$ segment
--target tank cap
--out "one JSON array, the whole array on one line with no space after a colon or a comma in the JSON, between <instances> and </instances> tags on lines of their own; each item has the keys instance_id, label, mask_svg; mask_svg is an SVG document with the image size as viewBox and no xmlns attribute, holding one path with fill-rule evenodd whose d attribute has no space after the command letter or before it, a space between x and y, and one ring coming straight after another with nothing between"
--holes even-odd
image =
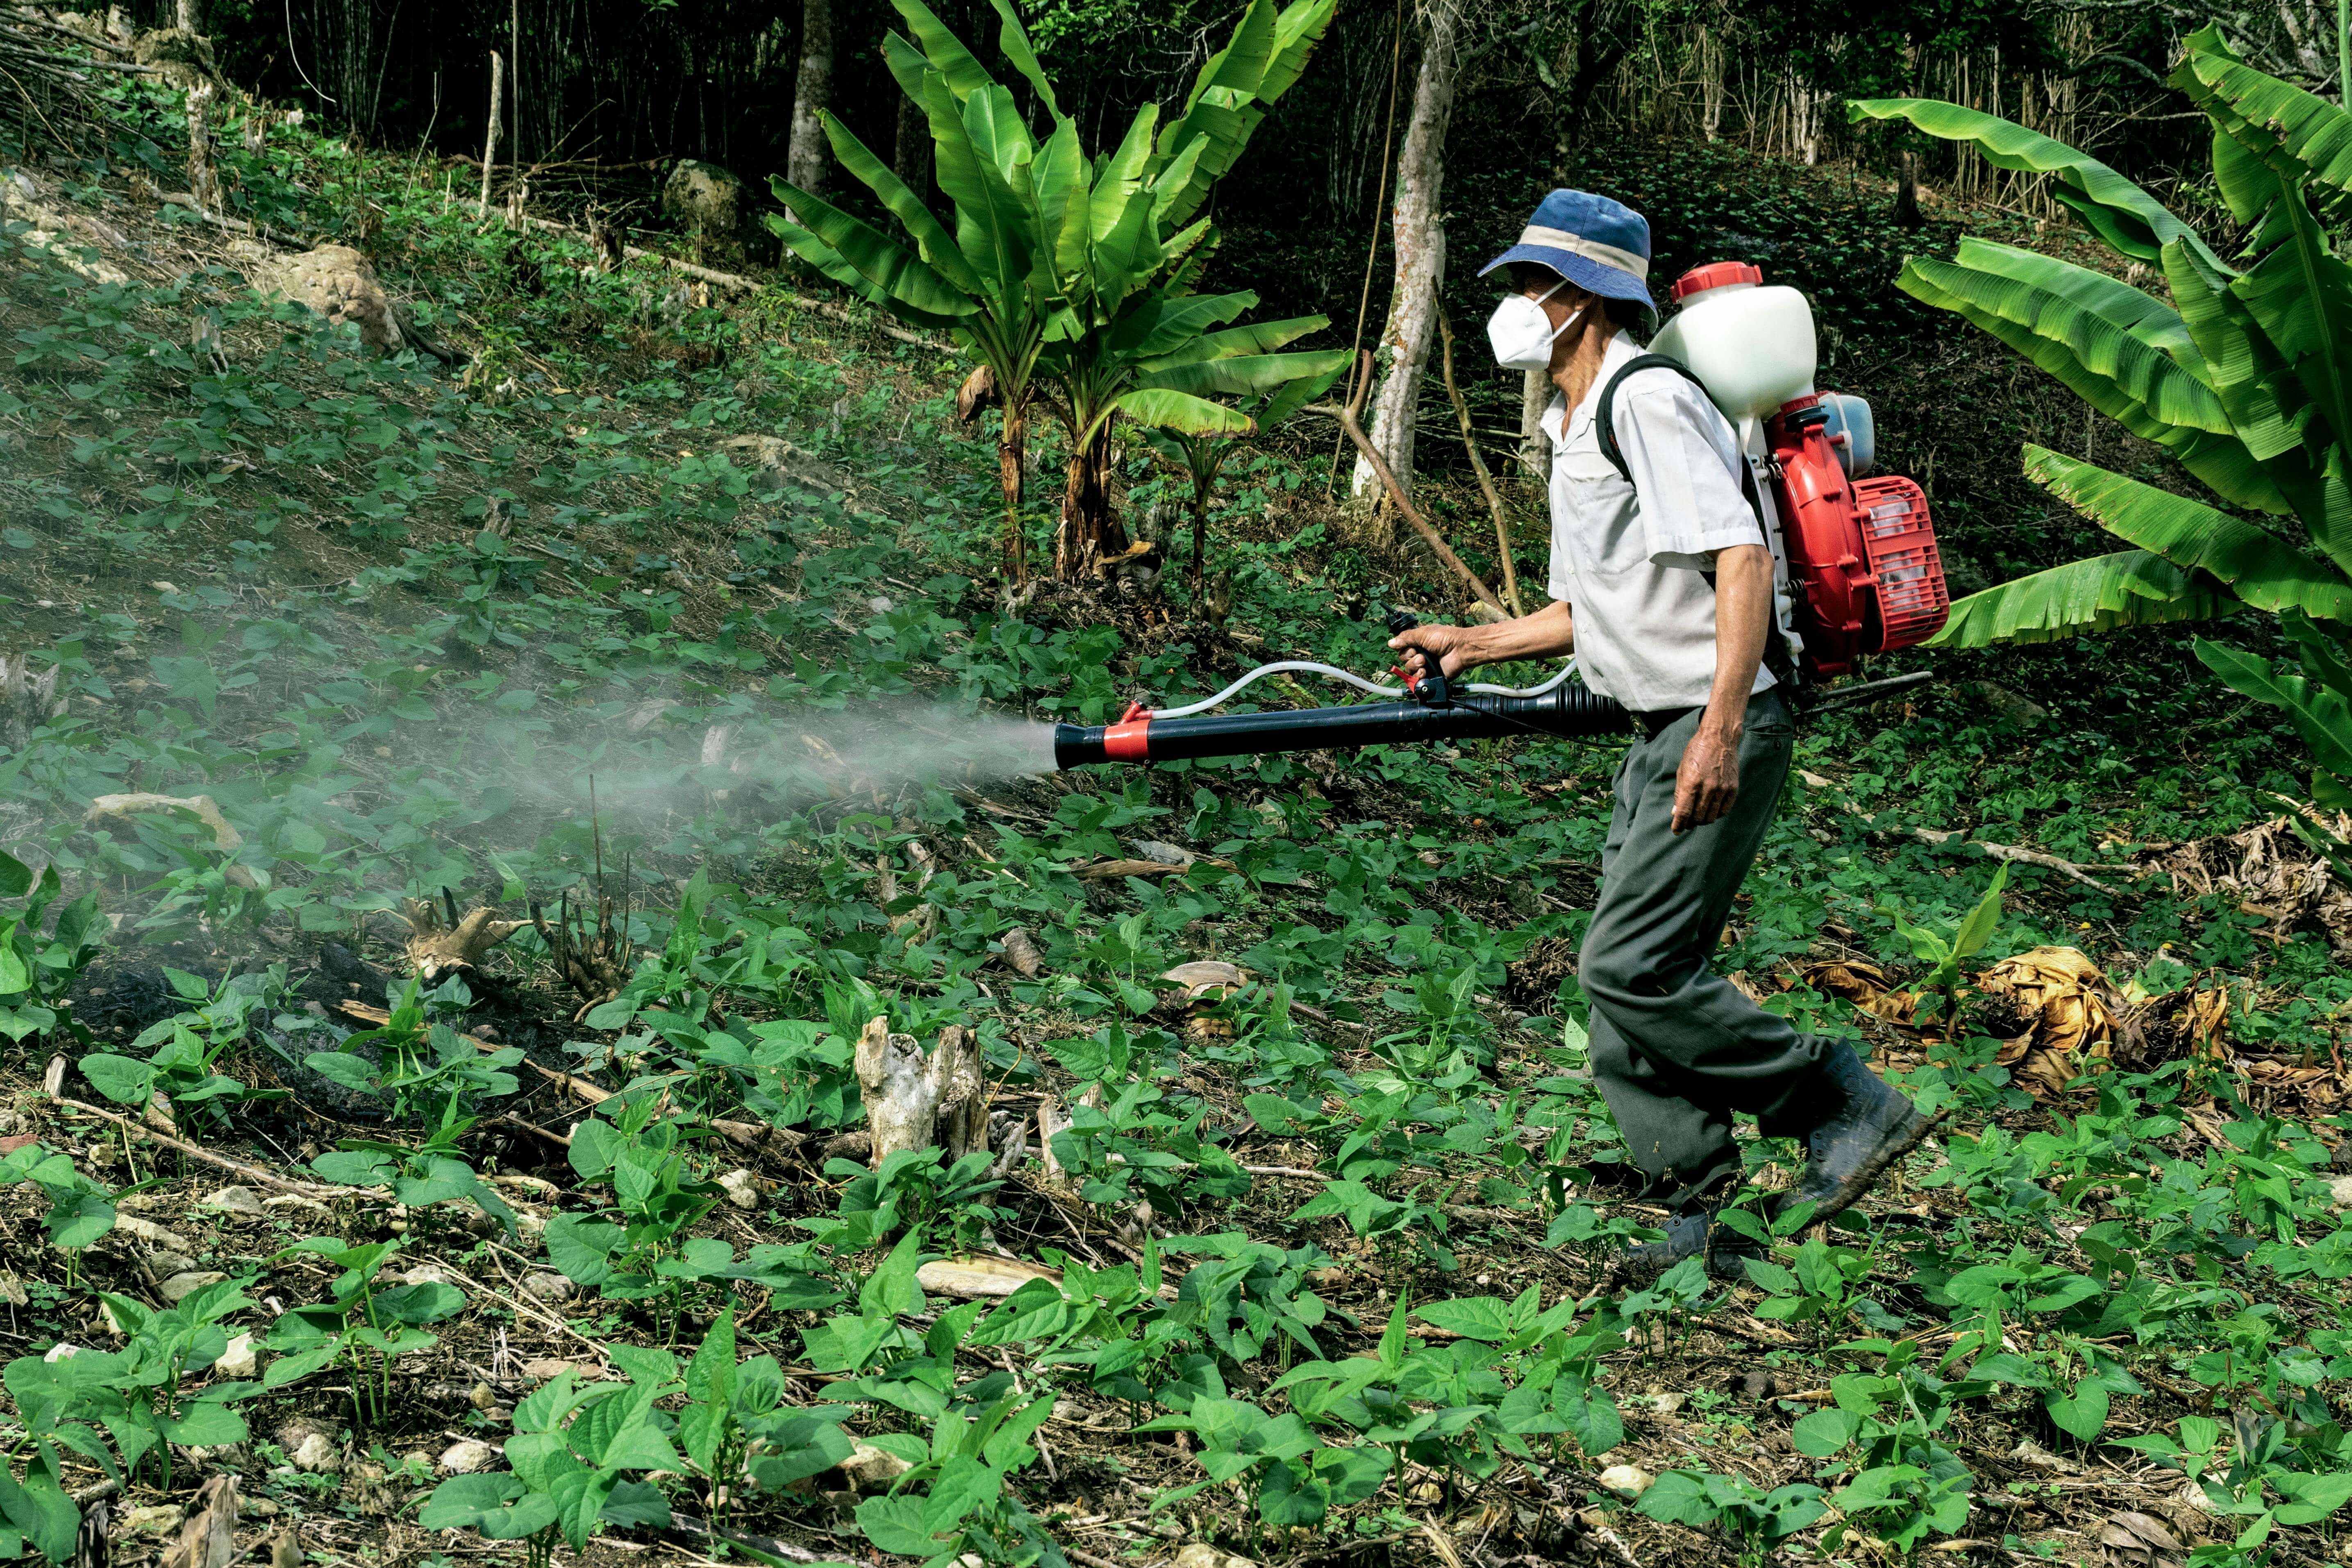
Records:
<instances>
[{"instance_id":1,"label":"tank cap","mask_svg":"<svg viewBox=\"0 0 2352 1568\"><path fill-rule=\"evenodd\" d=\"M1761 284L1763 277L1760 268L1752 264L1738 261L1725 261L1705 265L1689 270L1675 280L1671 290L1672 300L1678 302L1688 296L1712 289L1736 284Z\"/></svg>"}]
</instances>

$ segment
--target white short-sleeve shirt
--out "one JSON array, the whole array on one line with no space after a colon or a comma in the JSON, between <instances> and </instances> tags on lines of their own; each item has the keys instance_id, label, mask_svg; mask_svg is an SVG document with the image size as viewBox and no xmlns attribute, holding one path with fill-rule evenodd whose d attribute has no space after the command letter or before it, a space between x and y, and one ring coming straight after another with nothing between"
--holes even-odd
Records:
<instances>
[{"instance_id":1,"label":"white short-sleeve shirt","mask_svg":"<svg viewBox=\"0 0 2352 1568\"><path fill-rule=\"evenodd\" d=\"M1629 483L1602 455L1596 421L1601 391L1618 369L1643 351L1622 331L1611 342L1594 383L1572 412L1556 396L1542 423L1554 446L1549 498L1552 537L1548 591L1573 606L1575 651L1585 683L1637 712L1704 706L1710 695L1717 662L1715 590L1708 578L1717 551L1767 541L1739 482L1743 462L1736 432L1699 387L1676 371L1661 367L1634 374L1619 389L1613 411L1620 449L1633 477ZM1769 671L1759 667L1752 691L1775 684Z\"/></svg>"}]
</instances>

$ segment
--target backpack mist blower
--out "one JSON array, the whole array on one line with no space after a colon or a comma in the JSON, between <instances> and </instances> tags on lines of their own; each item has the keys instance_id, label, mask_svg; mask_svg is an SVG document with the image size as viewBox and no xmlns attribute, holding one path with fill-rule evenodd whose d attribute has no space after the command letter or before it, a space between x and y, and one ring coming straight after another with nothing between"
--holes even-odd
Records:
<instances>
[{"instance_id":1,"label":"backpack mist blower","mask_svg":"<svg viewBox=\"0 0 2352 1568\"><path fill-rule=\"evenodd\" d=\"M1613 428L1615 397L1627 376L1650 368L1672 369L1698 384L1736 428L1748 467L1747 490L1774 558L1777 631L1784 645L1767 661L1804 685L1848 673L1860 657L1916 646L1943 626L1949 600L1924 491L1907 477L1873 477L1875 425L1861 397L1815 390L1815 335L1809 304L1795 288L1763 285L1759 268L1727 261L1687 271L1672 289L1679 310L1643 354L1616 372L1601 390L1598 423L1603 455L1629 479ZM1402 688L1382 687L1326 664L1287 660L1257 668L1216 695L1185 707L1150 710L1135 702L1111 725L1055 727L1056 766L1261 754L1360 745L1538 734L1567 739L1622 731L1633 726L1625 709L1573 680L1573 659L1548 682L1524 689L1399 673ZM1321 674L1390 700L1309 710L1219 715L1210 713L1256 679L1284 672ZM1926 679L1915 674L1846 689L1808 705L1816 710ZM1418 624L1401 611L1387 617L1391 635Z\"/></svg>"}]
</instances>

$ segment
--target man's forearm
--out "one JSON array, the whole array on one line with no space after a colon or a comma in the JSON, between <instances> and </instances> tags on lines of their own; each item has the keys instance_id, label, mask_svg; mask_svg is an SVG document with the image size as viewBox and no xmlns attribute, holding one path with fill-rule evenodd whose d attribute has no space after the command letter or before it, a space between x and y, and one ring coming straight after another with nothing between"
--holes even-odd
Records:
<instances>
[{"instance_id":1,"label":"man's forearm","mask_svg":"<svg viewBox=\"0 0 2352 1568\"><path fill-rule=\"evenodd\" d=\"M1717 556L1717 667L1703 724L1729 734L1743 729L1746 709L1771 629L1772 558L1764 546L1748 544L1722 552Z\"/></svg>"},{"instance_id":2,"label":"man's forearm","mask_svg":"<svg viewBox=\"0 0 2352 1568\"><path fill-rule=\"evenodd\" d=\"M1568 601L1556 601L1534 614L1468 630L1457 647L1465 668L1522 659L1562 657L1573 650L1572 610Z\"/></svg>"}]
</instances>

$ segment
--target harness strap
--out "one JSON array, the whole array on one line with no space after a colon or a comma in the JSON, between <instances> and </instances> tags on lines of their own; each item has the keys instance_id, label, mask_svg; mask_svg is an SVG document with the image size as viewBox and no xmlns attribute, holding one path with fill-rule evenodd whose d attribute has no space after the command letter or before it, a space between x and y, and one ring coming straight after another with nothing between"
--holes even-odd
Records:
<instances>
[{"instance_id":1,"label":"harness strap","mask_svg":"<svg viewBox=\"0 0 2352 1568\"><path fill-rule=\"evenodd\" d=\"M1616 397L1622 384L1635 374L1653 369L1670 369L1699 387L1703 395L1711 397L1699 377L1684 363L1663 354L1643 353L1621 366L1602 386L1597 414L1599 447L1603 456L1627 483L1634 482L1619 441L1614 424ZM1762 663L1778 680L1795 689L1796 673L1779 627L1777 612L1767 637ZM1760 537L1770 551L1772 543L1752 467L1744 459L1739 463L1742 494L1759 525ZM1703 574L1711 590L1715 585L1714 573Z\"/></svg>"}]
</instances>

